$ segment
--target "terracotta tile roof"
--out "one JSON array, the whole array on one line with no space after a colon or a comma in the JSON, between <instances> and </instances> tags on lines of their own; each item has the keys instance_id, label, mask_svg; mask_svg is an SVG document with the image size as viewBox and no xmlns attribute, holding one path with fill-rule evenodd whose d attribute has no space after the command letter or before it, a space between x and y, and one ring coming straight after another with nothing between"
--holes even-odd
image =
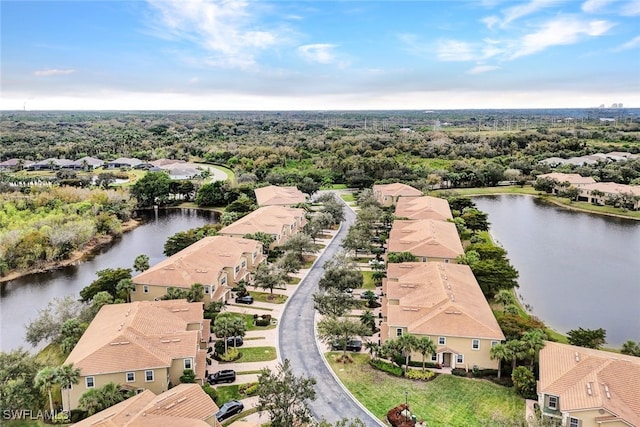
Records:
<instances>
[{"instance_id":1,"label":"terracotta tile roof","mask_svg":"<svg viewBox=\"0 0 640 427\"><path fill-rule=\"evenodd\" d=\"M470 268L465 265L434 263L405 263L388 265L385 298L389 301L394 301L398 304L387 304L387 323L392 326L407 327L410 333L429 335L440 335L503 340L504 336Z\"/></svg>"},{"instance_id":2,"label":"terracotta tile roof","mask_svg":"<svg viewBox=\"0 0 640 427\"><path fill-rule=\"evenodd\" d=\"M197 310L202 320L202 303L188 303L184 300L169 300L167 301L142 301L125 304L115 304L103 306L64 363L73 363L75 367L80 368L83 376L164 367L169 367L173 359L190 357L196 359L200 338L200 330L187 330L188 325L194 321L184 319L193 317Z\"/></svg>"},{"instance_id":3,"label":"terracotta tile roof","mask_svg":"<svg viewBox=\"0 0 640 427\"><path fill-rule=\"evenodd\" d=\"M583 177L578 174L570 174L554 172L553 173L538 175L538 178L542 178L553 179L559 182L559 183L568 182L573 185L579 185L595 183L595 180L591 177Z\"/></svg>"},{"instance_id":4,"label":"terracotta tile roof","mask_svg":"<svg viewBox=\"0 0 640 427\"><path fill-rule=\"evenodd\" d=\"M596 408L601 408L609 412L609 416L613 416L631 425L640 425L640 358L636 357L547 341L544 348L540 352L540 379L538 383L538 393L558 396L560 411L572 411Z\"/></svg>"},{"instance_id":5,"label":"terracotta tile roof","mask_svg":"<svg viewBox=\"0 0 640 427\"><path fill-rule=\"evenodd\" d=\"M231 425L230 423L229 427L260 427L260 423L256 422L252 422L239 420L240 421L234 421Z\"/></svg>"},{"instance_id":6,"label":"terracotta tile roof","mask_svg":"<svg viewBox=\"0 0 640 427\"><path fill-rule=\"evenodd\" d=\"M421 220L425 219L442 220L453 219L448 201L444 199L428 196L420 197L400 197L396 205L395 212L395 216L399 218L405 218L413 220Z\"/></svg>"},{"instance_id":7,"label":"terracotta tile roof","mask_svg":"<svg viewBox=\"0 0 640 427\"><path fill-rule=\"evenodd\" d=\"M132 279L135 284L143 284L159 286L170 286L184 288L190 288L195 282L207 285L217 284L224 268L233 268L237 265L241 265L241 260L244 254L249 254L256 252L262 256L262 244L254 240L227 236L210 236L202 239L137 275Z\"/></svg>"},{"instance_id":8,"label":"terracotta tile roof","mask_svg":"<svg viewBox=\"0 0 640 427\"><path fill-rule=\"evenodd\" d=\"M401 196L408 197L422 196L423 194L421 191L411 186L401 183L393 183L389 184L379 184L373 186L372 190L375 194L379 194L383 196L388 196L397 197Z\"/></svg>"},{"instance_id":9,"label":"terracotta tile roof","mask_svg":"<svg viewBox=\"0 0 640 427\"><path fill-rule=\"evenodd\" d=\"M454 259L458 256L464 253L455 225L450 222L431 220L394 220L388 241L388 252L409 252L417 256L421 256Z\"/></svg>"},{"instance_id":10,"label":"terracotta tile roof","mask_svg":"<svg viewBox=\"0 0 640 427\"><path fill-rule=\"evenodd\" d=\"M219 231L219 235L239 235L252 234L258 232L263 232L269 234L281 234L285 226L289 229L290 225L297 221L297 227L301 227L304 223L305 213L304 209L279 206L266 206L260 208L241 218L235 222L225 227Z\"/></svg>"},{"instance_id":11,"label":"terracotta tile roof","mask_svg":"<svg viewBox=\"0 0 640 427\"><path fill-rule=\"evenodd\" d=\"M204 420L214 419L214 426L220 425L213 417L219 408L198 384L181 384L157 396L153 392L146 390L139 394L94 415L74 425L80 427L121 427L171 426L182 427L202 427L211 426Z\"/></svg>"},{"instance_id":12,"label":"terracotta tile roof","mask_svg":"<svg viewBox=\"0 0 640 427\"><path fill-rule=\"evenodd\" d=\"M272 185L267 187L256 188L254 192L259 206L268 206L273 205L290 206L306 202L306 196L296 186L276 186Z\"/></svg>"}]
</instances>

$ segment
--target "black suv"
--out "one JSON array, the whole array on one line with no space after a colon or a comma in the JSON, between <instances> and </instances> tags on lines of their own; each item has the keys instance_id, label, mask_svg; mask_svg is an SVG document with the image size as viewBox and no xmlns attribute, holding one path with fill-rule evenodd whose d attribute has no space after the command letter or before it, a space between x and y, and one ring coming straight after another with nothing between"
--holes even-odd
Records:
<instances>
[{"instance_id":1,"label":"black suv","mask_svg":"<svg viewBox=\"0 0 640 427\"><path fill-rule=\"evenodd\" d=\"M215 384L224 382L231 383L235 381L236 377L236 372L233 370L221 370L210 375L207 379L210 384Z\"/></svg>"},{"instance_id":2,"label":"black suv","mask_svg":"<svg viewBox=\"0 0 640 427\"><path fill-rule=\"evenodd\" d=\"M233 337L228 337L226 341L227 341L227 346L235 347L239 347L243 345L243 337L241 336L237 336Z\"/></svg>"},{"instance_id":3,"label":"black suv","mask_svg":"<svg viewBox=\"0 0 640 427\"><path fill-rule=\"evenodd\" d=\"M358 352L362 350L362 341L360 340L351 340L347 343L346 350L349 351ZM343 344L342 346L340 342L334 342L332 345L332 349L337 351L338 350L342 350L344 349Z\"/></svg>"},{"instance_id":4,"label":"black suv","mask_svg":"<svg viewBox=\"0 0 640 427\"><path fill-rule=\"evenodd\" d=\"M219 422L224 420L234 415L243 412L244 406L242 402L238 400L232 400L223 404L220 409L216 414L216 418Z\"/></svg>"},{"instance_id":5,"label":"black suv","mask_svg":"<svg viewBox=\"0 0 640 427\"><path fill-rule=\"evenodd\" d=\"M247 295L240 297L236 297L235 300L236 303L248 304L252 304L254 301L253 296L249 295Z\"/></svg>"}]
</instances>

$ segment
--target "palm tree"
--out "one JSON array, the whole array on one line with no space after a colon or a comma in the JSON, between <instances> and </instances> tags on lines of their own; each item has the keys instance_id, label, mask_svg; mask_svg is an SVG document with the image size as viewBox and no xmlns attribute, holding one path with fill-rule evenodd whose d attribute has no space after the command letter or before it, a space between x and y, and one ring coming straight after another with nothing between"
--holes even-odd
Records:
<instances>
[{"instance_id":1,"label":"palm tree","mask_svg":"<svg viewBox=\"0 0 640 427\"><path fill-rule=\"evenodd\" d=\"M490 355L491 359L498 359L498 379L502 378L501 377L501 361L506 360L514 359L513 350L511 347L505 344L498 344L494 346L490 349Z\"/></svg>"},{"instance_id":2,"label":"palm tree","mask_svg":"<svg viewBox=\"0 0 640 427\"><path fill-rule=\"evenodd\" d=\"M523 352L531 361L530 368L533 372L533 369L536 357L540 349L544 348L544 341L547 337L545 332L540 329L534 329L524 333L519 341L522 343Z\"/></svg>"},{"instance_id":3,"label":"palm tree","mask_svg":"<svg viewBox=\"0 0 640 427\"><path fill-rule=\"evenodd\" d=\"M38 371L34 379L35 386L48 393L50 408L51 413L53 413L53 403L51 390L53 385L57 383L56 373L56 369L51 367L46 367Z\"/></svg>"},{"instance_id":4,"label":"palm tree","mask_svg":"<svg viewBox=\"0 0 640 427\"><path fill-rule=\"evenodd\" d=\"M375 333L375 317L372 312L371 310L367 310L360 315L360 320L362 324L370 329L372 333Z\"/></svg>"},{"instance_id":5,"label":"palm tree","mask_svg":"<svg viewBox=\"0 0 640 427\"><path fill-rule=\"evenodd\" d=\"M131 279L122 279L117 283L116 290L118 296L124 296L125 302L130 302L131 292L135 289L135 285Z\"/></svg>"},{"instance_id":6,"label":"palm tree","mask_svg":"<svg viewBox=\"0 0 640 427\"><path fill-rule=\"evenodd\" d=\"M192 284L189 291L188 292L188 296L187 298L189 302L201 302L204 298L204 286L200 283L195 283L193 284Z\"/></svg>"},{"instance_id":7,"label":"palm tree","mask_svg":"<svg viewBox=\"0 0 640 427\"><path fill-rule=\"evenodd\" d=\"M134 261L133 267L135 271L142 272L148 269L149 269L149 256L145 255L146 254L141 254L136 257Z\"/></svg>"},{"instance_id":8,"label":"palm tree","mask_svg":"<svg viewBox=\"0 0 640 427\"><path fill-rule=\"evenodd\" d=\"M419 352L422 356L422 367L423 373L425 370L425 365L426 355L436 353L437 347L433 341L429 337L425 336L421 336L416 338L414 346L414 349Z\"/></svg>"},{"instance_id":9,"label":"palm tree","mask_svg":"<svg viewBox=\"0 0 640 427\"><path fill-rule=\"evenodd\" d=\"M405 372L408 368L409 360L411 353L415 348L416 341L416 337L408 333L397 337L397 342L398 348L405 358Z\"/></svg>"},{"instance_id":10,"label":"palm tree","mask_svg":"<svg viewBox=\"0 0 640 427\"><path fill-rule=\"evenodd\" d=\"M369 352L373 360L377 359L377 357L381 347L378 343L370 342L365 342L365 347Z\"/></svg>"},{"instance_id":11,"label":"palm tree","mask_svg":"<svg viewBox=\"0 0 640 427\"><path fill-rule=\"evenodd\" d=\"M516 363L518 359L522 359L525 355L523 347L522 342L518 340L509 340L505 344L508 348L510 352L512 364L512 373L516 367Z\"/></svg>"},{"instance_id":12,"label":"palm tree","mask_svg":"<svg viewBox=\"0 0 640 427\"><path fill-rule=\"evenodd\" d=\"M494 297L494 299L503 306L503 309L507 307L509 305L514 305L515 303L515 299L511 290L505 289L501 289Z\"/></svg>"},{"instance_id":13,"label":"palm tree","mask_svg":"<svg viewBox=\"0 0 640 427\"><path fill-rule=\"evenodd\" d=\"M71 408L70 395L70 389L73 384L78 384L81 372L79 368L74 368L72 362L71 364L63 365L56 370L56 375L57 383L60 384L61 388L66 389L68 404L67 408L70 410Z\"/></svg>"}]
</instances>

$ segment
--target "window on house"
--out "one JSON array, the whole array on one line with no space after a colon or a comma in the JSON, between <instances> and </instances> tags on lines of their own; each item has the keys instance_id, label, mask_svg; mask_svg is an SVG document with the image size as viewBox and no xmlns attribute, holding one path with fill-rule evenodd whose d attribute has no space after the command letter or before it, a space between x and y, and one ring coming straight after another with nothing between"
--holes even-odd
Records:
<instances>
[{"instance_id":1,"label":"window on house","mask_svg":"<svg viewBox=\"0 0 640 427\"><path fill-rule=\"evenodd\" d=\"M444 263L448 263L451 261L449 259L445 259L444 262Z\"/></svg>"},{"instance_id":2,"label":"window on house","mask_svg":"<svg viewBox=\"0 0 640 427\"><path fill-rule=\"evenodd\" d=\"M401 328L397 328L396 331L396 336L402 336L403 334L403 329Z\"/></svg>"},{"instance_id":3,"label":"window on house","mask_svg":"<svg viewBox=\"0 0 640 427\"><path fill-rule=\"evenodd\" d=\"M491 347L494 347L499 344L499 341L494 341L496 340L492 341L491 342Z\"/></svg>"},{"instance_id":4,"label":"window on house","mask_svg":"<svg viewBox=\"0 0 640 427\"><path fill-rule=\"evenodd\" d=\"M145 381L148 382L153 382L154 380L154 371L152 370L149 370L145 371Z\"/></svg>"},{"instance_id":5,"label":"window on house","mask_svg":"<svg viewBox=\"0 0 640 427\"><path fill-rule=\"evenodd\" d=\"M579 419L572 417L570 417L569 420L569 427L580 427L581 423Z\"/></svg>"},{"instance_id":6,"label":"window on house","mask_svg":"<svg viewBox=\"0 0 640 427\"><path fill-rule=\"evenodd\" d=\"M478 339L472 339L472 349L475 350L479 350L480 348L480 340Z\"/></svg>"},{"instance_id":7,"label":"window on house","mask_svg":"<svg viewBox=\"0 0 640 427\"><path fill-rule=\"evenodd\" d=\"M459 364L463 364L464 362L464 355L462 354L457 354L456 357L456 363Z\"/></svg>"},{"instance_id":8,"label":"window on house","mask_svg":"<svg viewBox=\"0 0 640 427\"><path fill-rule=\"evenodd\" d=\"M236 275L240 270L240 266L235 266L234 272L235 272Z\"/></svg>"},{"instance_id":9,"label":"window on house","mask_svg":"<svg viewBox=\"0 0 640 427\"><path fill-rule=\"evenodd\" d=\"M149 290L148 285L143 285L143 293L149 293Z\"/></svg>"},{"instance_id":10,"label":"window on house","mask_svg":"<svg viewBox=\"0 0 640 427\"><path fill-rule=\"evenodd\" d=\"M95 383L94 378L93 376L89 376L85 378L86 384L86 388L93 388L95 387Z\"/></svg>"},{"instance_id":11,"label":"window on house","mask_svg":"<svg viewBox=\"0 0 640 427\"><path fill-rule=\"evenodd\" d=\"M204 292L205 294L209 294L210 292L210 288L209 286L205 286L204 288Z\"/></svg>"},{"instance_id":12,"label":"window on house","mask_svg":"<svg viewBox=\"0 0 640 427\"><path fill-rule=\"evenodd\" d=\"M131 288L131 292L136 292L136 286L135 285Z\"/></svg>"},{"instance_id":13,"label":"window on house","mask_svg":"<svg viewBox=\"0 0 640 427\"><path fill-rule=\"evenodd\" d=\"M446 337L438 337L438 345L445 345L446 343Z\"/></svg>"},{"instance_id":14,"label":"window on house","mask_svg":"<svg viewBox=\"0 0 640 427\"><path fill-rule=\"evenodd\" d=\"M246 260L243 259L242 262L242 268L246 268Z\"/></svg>"},{"instance_id":15,"label":"window on house","mask_svg":"<svg viewBox=\"0 0 640 427\"><path fill-rule=\"evenodd\" d=\"M226 276L223 276L220 281L221 286L222 285L225 285L226 283Z\"/></svg>"},{"instance_id":16,"label":"window on house","mask_svg":"<svg viewBox=\"0 0 640 427\"><path fill-rule=\"evenodd\" d=\"M557 407L558 402L558 398L555 396L549 396L548 399L548 407L551 409L558 409L558 405Z\"/></svg>"},{"instance_id":17,"label":"window on house","mask_svg":"<svg viewBox=\"0 0 640 427\"><path fill-rule=\"evenodd\" d=\"M192 366L192 362L191 358L185 358L184 361L184 369L193 369Z\"/></svg>"},{"instance_id":18,"label":"window on house","mask_svg":"<svg viewBox=\"0 0 640 427\"><path fill-rule=\"evenodd\" d=\"M126 382L134 382L135 380L135 372L126 372Z\"/></svg>"},{"instance_id":19,"label":"window on house","mask_svg":"<svg viewBox=\"0 0 640 427\"><path fill-rule=\"evenodd\" d=\"M437 362L437 354L435 353L431 355L431 361L433 362Z\"/></svg>"},{"instance_id":20,"label":"window on house","mask_svg":"<svg viewBox=\"0 0 640 427\"><path fill-rule=\"evenodd\" d=\"M427 257L422 257L422 262L427 262Z\"/></svg>"}]
</instances>

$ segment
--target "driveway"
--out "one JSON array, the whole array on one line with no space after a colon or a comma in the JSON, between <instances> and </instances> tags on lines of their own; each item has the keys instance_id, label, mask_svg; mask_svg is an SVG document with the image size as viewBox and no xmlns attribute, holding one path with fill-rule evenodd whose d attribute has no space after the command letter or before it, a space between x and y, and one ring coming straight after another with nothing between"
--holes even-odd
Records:
<instances>
[{"instance_id":1,"label":"driveway","mask_svg":"<svg viewBox=\"0 0 640 427\"><path fill-rule=\"evenodd\" d=\"M312 295L318 291L318 282L324 273L323 264L334 256L340 249L340 244L345 237L349 227L355 221L355 212L345 205L345 221L333 240L318 259L306 276L298 285L298 289L290 298L285 308L280 321L278 340L279 354L282 360L289 359L293 370L296 375L310 376L316 379L316 400L309 403L309 407L315 417L319 420L323 418L332 423L344 418L358 418L364 422L366 426L385 426L356 401L343 387L326 364L320 352L324 346L317 342L315 334L315 312Z\"/></svg>"}]
</instances>

